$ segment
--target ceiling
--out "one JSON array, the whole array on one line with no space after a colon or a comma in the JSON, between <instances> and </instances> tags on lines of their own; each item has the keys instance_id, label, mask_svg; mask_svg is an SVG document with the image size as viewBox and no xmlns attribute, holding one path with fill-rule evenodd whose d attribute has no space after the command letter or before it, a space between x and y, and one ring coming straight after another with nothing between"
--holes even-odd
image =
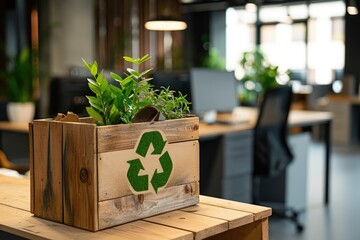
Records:
<instances>
[{"instance_id":1,"label":"ceiling","mask_svg":"<svg viewBox=\"0 0 360 240\"><path fill-rule=\"evenodd\" d=\"M246 4L248 2L256 3L259 5L285 4L289 5L292 4L308 2L310 3L313 2L324 2L335 1L333 0L180 0L182 4L183 8L183 12L190 12L209 11L224 10L228 8L228 7L237 6L242 6Z\"/></svg>"}]
</instances>

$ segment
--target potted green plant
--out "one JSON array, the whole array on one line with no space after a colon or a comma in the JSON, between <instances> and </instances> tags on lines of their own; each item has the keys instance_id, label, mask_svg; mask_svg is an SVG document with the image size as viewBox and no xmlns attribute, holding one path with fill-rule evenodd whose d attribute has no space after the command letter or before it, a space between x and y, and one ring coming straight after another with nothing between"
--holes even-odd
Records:
<instances>
[{"instance_id":1,"label":"potted green plant","mask_svg":"<svg viewBox=\"0 0 360 240\"><path fill-rule=\"evenodd\" d=\"M7 70L0 73L1 78L5 81L5 85L6 89L5 94L6 100L8 101L7 106L7 112L9 120L15 122L29 122L33 119L35 111L35 105L33 101L33 84L32 86L33 78L33 71L29 48L25 47L20 52L17 56L13 57L7 57L8 63Z\"/></svg>"},{"instance_id":2,"label":"potted green plant","mask_svg":"<svg viewBox=\"0 0 360 240\"><path fill-rule=\"evenodd\" d=\"M189 103L181 93L177 97L167 88L155 91L150 83L151 78L145 77L152 69L141 71L139 65L150 59L149 54L139 58L123 57L127 61L133 63L135 69L129 68L121 75L111 72L111 77L115 80L115 84L110 84L99 69L96 61L90 64L83 60L86 67L93 74L93 79L88 79L88 84L94 95L87 96L90 106L86 109L91 117L79 118L74 114L60 114L54 119L33 120L29 125L30 150L33 154L31 163L32 175L31 210L36 216L92 231L96 231L157 214L193 205L199 203L199 119L195 116L189 116Z\"/></svg>"},{"instance_id":3,"label":"potted green plant","mask_svg":"<svg viewBox=\"0 0 360 240\"><path fill-rule=\"evenodd\" d=\"M243 75L240 81L241 84L240 99L241 104L256 106L260 97L261 98L265 91L270 88L279 87L279 78L284 78L283 82L287 82L289 79L289 73L287 72L281 73L278 66L273 65L268 62L266 58L264 53L257 47L254 51L244 52L241 60L240 65L243 71Z\"/></svg>"},{"instance_id":4,"label":"potted green plant","mask_svg":"<svg viewBox=\"0 0 360 240\"><path fill-rule=\"evenodd\" d=\"M95 96L87 96L90 105L87 109L88 114L97 121L97 125L109 125L123 123L130 123L135 121L139 121L137 115L141 109L147 106L151 106L158 110L164 117L164 119L176 119L185 117L189 112L189 103L183 95L179 92L177 97L174 96L174 92L168 88L164 88L160 90L155 90L149 82L151 78L144 77L153 69L148 69L142 72L128 68L124 78L115 73L111 73L112 79L119 83L119 87L111 84L105 79L102 72L98 72L98 66L96 61L92 64L88 63L83 59L84 64L95 79L88 79L88 84L91 90L94 92ZM124 57L125 61L132 63L139 68L140 65L151 58L148 54L140 58L135 59L130 57ZM147 110L146 114L152 114Z\"/></svg>"}]
</instances>

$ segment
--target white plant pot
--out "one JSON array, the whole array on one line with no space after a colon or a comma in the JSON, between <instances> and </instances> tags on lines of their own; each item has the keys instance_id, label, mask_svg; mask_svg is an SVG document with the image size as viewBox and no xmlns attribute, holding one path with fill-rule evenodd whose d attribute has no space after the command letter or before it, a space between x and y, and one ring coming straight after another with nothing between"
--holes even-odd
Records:
<instances>
[{"instance_id":1,"label":"white plant pot","mask_svg":"<svg viewBox=\"0 0 360 240\"><path fill-rule=\"evenodd\" d=\"M7 105L7 113L9 121L14 122L30 122L34 119L35 111L35 104L32 102L21 103L17 102L9 102Z\"/></svg>"}]
</instances>

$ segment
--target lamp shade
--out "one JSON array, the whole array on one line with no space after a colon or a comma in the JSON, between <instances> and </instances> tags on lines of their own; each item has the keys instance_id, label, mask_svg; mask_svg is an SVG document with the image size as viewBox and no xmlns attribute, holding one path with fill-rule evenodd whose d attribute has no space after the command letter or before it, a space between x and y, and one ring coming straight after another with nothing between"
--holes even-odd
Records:
<instances>
[{"instance_id":1,"label":"lamp shade","mask_svg":"<svg viewBox=\"0 0 360 240\"><path fill-rule=\"evenodd\" d=\"M358 13L358 9L355 1L354 0L350 0L347 7L347 12L351 15L357 15Z\"/></svg>"},{"instance_id":2,"label":"lamp shade","mask_svg":"<svg viewBox=\"0 0 360 240\"><path fill-rule=\"evenodd\" d=\"M145 24L145 28L149 30L160 31L175 31L184 30L187 28L187 24L183 21L176 19L175 19L168 17L161 17L163 18L159 18L147 21Z\"/></svg>"}]
</instances>

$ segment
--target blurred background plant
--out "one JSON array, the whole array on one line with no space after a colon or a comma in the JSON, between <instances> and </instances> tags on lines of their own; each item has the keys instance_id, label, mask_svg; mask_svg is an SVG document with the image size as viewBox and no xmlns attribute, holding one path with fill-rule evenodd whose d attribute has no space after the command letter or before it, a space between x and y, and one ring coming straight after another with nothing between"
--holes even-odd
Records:
<instances>
[{"instance_id":1,"label":"blurred background plant","mask_svg":"<svg viewBox=\"0 0 360 240\"><path fill-rule=\"evenodd\" d=\"M266 89L278 87L279 85L283 85L288 83L290 78L290 72L286 70L287 71L280 71L278 66L273 65L268 62L266 58L264 53L258 48L253 51L244 52L242 57L240 61L240 69L237 74L238 79L240 79L239 94L239 100L242 105L256 106L266 90Z\"/></svg>"},{"instance_id":2,"label":"blurred background plant","mask_svg":"<svg viewBox=\"0 0 360 240\"><path fill-rule=\"evenodd\" d=\"M208 68L221 70L225 70L225 61L220 55L217 49L213 47L211 47L208 52L208 53L202 60L202 66Z\"/></svg>"},{"instance_id":3,"label":"blurred background plant","mask_svg":"<svg viewBox=\"0 0 360 240\"><path fill-rule=\"evenodd\" d=\"M14 57L6 56L8 63L7 70L0 72L0 78L4 81L6 90L4 93L6 100L10 102L22 102L20 103L31 102L33 99L33 71L30 52L29 48L25 47Z\"/></svg>"}]
</instances>

